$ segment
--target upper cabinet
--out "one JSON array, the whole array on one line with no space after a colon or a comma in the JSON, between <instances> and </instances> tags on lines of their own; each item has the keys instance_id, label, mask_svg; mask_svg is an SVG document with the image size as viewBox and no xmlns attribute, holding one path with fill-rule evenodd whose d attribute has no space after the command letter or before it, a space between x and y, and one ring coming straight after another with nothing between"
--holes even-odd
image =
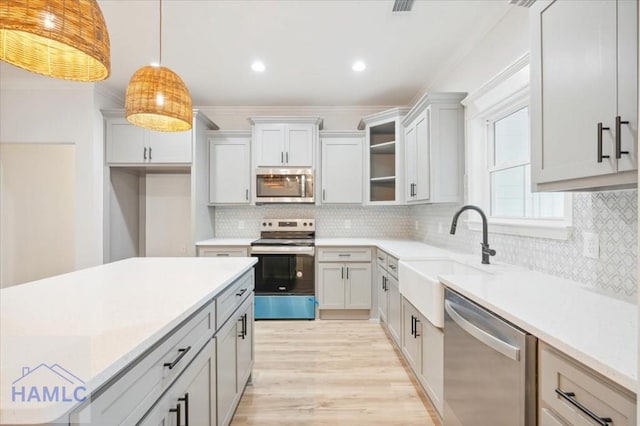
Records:
<instances>
[{"instance_id":1,"label":"upper cabinet","mask_svg":"<svg viewBox=\"0 0 640 426\"><path fill-rule=\"evenodd\" d=\"M456 202L461 201L463 197L464 153L464 117L463 108L460 102L467 94L461 93L430 93L423 96L420 100L407 114L402 121L405 145L405 177L404 184L405 198L408 204Z\"/></svg>"},{"instance_id":2,"label":"upper cabinet","mask_svg":"<svg viewBox=\"0 0 640 426\"><path fill-rule=\"evenodd\" d=\"M209 185L210 203L215 205L234 204L250 204L250 179L251 175L250 154L251 133L247 131L214 131L209 133Z\"/></svg>"},{"instance_id":3,"label":"upper cabinet","mask_svg":"<svg viewBox=\"0 0 640 426\"><path fill-rule=\"evenodd\" d=\"M102 110L105 119L106 133L105 143L106 147L106 163L112 166L119 166L165 164L191 164L193 159L193 153L194 130L182 132L161 132L151 131L131 124L124 118L124 110ZM202 114L194 112L194 129L197 127L197 121L202 120L204 124L203 128L217 129L216 125L211 122Z\"/></svg>"},{"instance_id":4,"label":"upper cabinet","mask_svg":"<svg viewBox=\"0 0 640 426\"><path fill-rule=\"evenodd\" d=\"M365 204L400 204L404 202L403 183L403 177L402 172L404 167L403 144L404 135L400 122L409 109L405 108L395 108L365 117L360 121L358 129L365 130Z\"/></svg>"},{"instance_id":5,"label":"upper cabinet","mask_svg":"<svg viewBox=\"0 0 640 426\"><path fill-rule=\"evenodd\" d=\"M254 167L315 167L315 152L317 148L318 132L322 125L322 119L315 117L254 117L249 119L252 125L254 148Z\"/></svg>"},{"instance_id":6,"label":"upper cabinet","mask_svg":"<svg viewBox=\"0 0 640 426\"><path fill-rule=\"evenodd\" d=\"M320 133L321 143L321 192L320 197L322 204L343 204L347 203L362 204L363 200L363 158L364 132L350 131L324 131Z\"/></svg>"},{"instance_id":7,"label":"upper cabinet","mask_svg":"<svg viewBox=\"0 0 640 426\"><path fill-rule=\"evenodd\" d=\"M638 2L622 0L574 2L539 0L530 9L531 47L531 126L532 182L534 190L543 191L596 189L635 186L637 182L637 88Z\"/></svg>"}]
</instances>

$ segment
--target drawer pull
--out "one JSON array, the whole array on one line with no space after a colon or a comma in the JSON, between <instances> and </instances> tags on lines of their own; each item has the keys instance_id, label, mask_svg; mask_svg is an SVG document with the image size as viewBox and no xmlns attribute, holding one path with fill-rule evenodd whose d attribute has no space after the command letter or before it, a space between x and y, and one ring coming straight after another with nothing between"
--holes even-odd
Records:
<instances>
[{"instance_id":1,"label":"drawer pull","mask_svg":"<svg viewBox=\"0 0 640 426\"><path fill-rule=\"evenodd\" d=\"M180 402L184 402L185 408L185 425L183 426L189 426L189 394L187 393L186 392L183 398L178 398L179 403ZM178 426L180 421L179 419L178 424Z\"/></svg>"},{"instance_id":2,"label":"drawer pull","mask_svg":"<svg viewBox=\"0 0 640 426\"><path fill-rule=\"evenodd\" d=\"M171 413L176 413L177 421L176 420L176 425L180 425L181 419L181 405L179 402L176 406L176 408L173 408L168 411Z\"/></svg>"},{"instance_id":3,"label":"drawer pull","mask_svg":"<svg viewBox=\"0 0 640 426\"><path fill-rule=\"evenodd\" d=\"M397 269L395 265L390 264L389 267L394 270L396 270Z\"/></svg>"},{"instance_id":4,"label":"drawer pull","mask_svg":"<svg viewBox=\"0 0 640 426\"><path fill-rule=\"evenodd\" d=\"M244 294L247 290L246 287L245 289L241 289L239 293L236 293L236 296L240 297L244 295Z\"/></svg>"},{"instance_id":5,"label":"drawer pull","mask_svg":"<svg viewBox=\"0 0 640 426\"><path fill-rule=\"evenodd\" d=\"M575 407L577 408L585 414L599 425L604 426L610 426L608 425L614 421L609 417L602 417L598 416L590 410L575 399L575 392L565 392L558 388L555 391L559 396L563 398Z\"/></svg>"},{"instance_id":6,"label":"drawer pull","mask_svg":"<svg viewBox=\"0 0 640 426\"><path fill-rule=\"evenodd\" d=\"M349 257L352 255L349 253L341 253L337 255L340 257Z\"/></svg>"},{"instance_id":7,"label":"drawer pull","mask_svg":"<svg viewBox=\"0 0 640 426\"><path fill-rule=\"evenodd\" d=\"M216 253L216 257L228 257L231 255L228 253Z\"/></svg>"},{"instance_id":8,"label":"drawer pull","mask_svg":"<svg viewBox=\"0 0 640 426\"><path fill-rule=\"evenodd\" d=\"M381 262L384 261L384 258L380 257L377 257L379 261L380 259Z\"/></svg>"},{"instance_id":9,"label":"drawer pull","mask_svg":"<svg viewBox=\"0 0 640 426\"><path fill-rule=\"evenodd\" d=\"M178 350L179 354L175 360L173 362L169 363L164 363L164 367L168 367L170 370L174 368L189 351L191 349L191 345L186 348L182 348Z\"/></svg>"}]
</instances>

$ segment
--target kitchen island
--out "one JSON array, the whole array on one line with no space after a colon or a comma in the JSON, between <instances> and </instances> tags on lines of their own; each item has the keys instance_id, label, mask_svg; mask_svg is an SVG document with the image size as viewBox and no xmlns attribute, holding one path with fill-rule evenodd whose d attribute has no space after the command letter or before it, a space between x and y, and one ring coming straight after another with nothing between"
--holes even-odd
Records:
<instances>
[{"instance_id":1,"label":"kitchen island","mask_svg":"<svg viewBox=\"0 0 640 426\"><path fill-rule=\"evenodd\" d=\"M68 423L114 424L152 421L159 416L189 416L196 424L227 424L250 376L253 363L253 266L256 261L250 258L133 258L4 289L0 293L0 394L0 424L35 424ZM193 379L184 385L197 384L204 397L191 393L191 405L174 387L191 374ZM208 374L193 374L193 367L206 366ZM226 381L223 391L218 391L218 380ZM203 407L203 401L210 401L209 406Z\"/></svg>"}]
</instances>

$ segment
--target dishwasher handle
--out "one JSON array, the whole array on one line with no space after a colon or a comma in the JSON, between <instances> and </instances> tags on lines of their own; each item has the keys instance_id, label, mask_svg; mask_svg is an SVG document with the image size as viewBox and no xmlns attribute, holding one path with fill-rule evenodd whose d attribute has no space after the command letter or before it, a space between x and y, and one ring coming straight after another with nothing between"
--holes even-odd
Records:
<instances>
[{"instance_id":1,"label":"dishwasher handle","mask_svg":"<svg viewBox=\"0 0 640 426\"><path fill-rule=\"evenodd\" d=\"M481 342L500 353L515 361L519 361L520 349L501 340L479 328L465 319L454 309L453 304L447 300L445 302L445 309L455 323L468 333Z\"/></svg>"}]
</instances>

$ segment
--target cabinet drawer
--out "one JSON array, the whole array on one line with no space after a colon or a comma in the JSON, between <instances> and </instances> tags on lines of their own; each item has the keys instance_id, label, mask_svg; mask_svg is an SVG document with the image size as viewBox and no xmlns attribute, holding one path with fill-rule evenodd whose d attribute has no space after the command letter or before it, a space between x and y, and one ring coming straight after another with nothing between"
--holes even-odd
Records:
<instances>
[{"instance_id":1,"label":"cabinet drawer","mask_svg":"<svg viewBox=\"0 0 640 426\"><path fill-rule=\"evenodd\" d=\"M379 250L381 249L377 249L376 252L376 260L377 264L385 269L387 268L387 260L388 256L386 252Z\"/></svg>"},{"instance_id":2,"label":"cabinet drawer","mask_svg":"<svg viewBox=\"0 0 640 426\"><path fill-rule=\"evenodd\" d=\"M398 260L395 258L391 256L387 256L387 271L392 275L397 278L398 276Z\"/></svg>"},{"instance_id":3,"label":"cabinet drawer","mask_svg":"<svg viewBox=\"0 0 640 426\"><path fill-rule=\"evenodd\" d=\"M150 407L181 373L213 335L215 328L215 304L212 300L207 306L199 311L179 326L154 348L142 356L130 367L118 375L115 380L96 395L92 395L90 403L73 412L70 417L71 424L88 423L95 425L112 425L130 421L137 422L147 411Z\"/></svg>"},{"instance_id":4,"label":"cabinet drawer","mask_svg":"<svg viewBox=\"0 0 640 426\"><path fill-rule=\"evenodd\" d=\"M219 329L231 315L241 304L245 299L251 295L254 289L254 271L252 270L246 274L225 290L216 298L217 326Z\"/></svg>"},{"instance_id":5,"label":"cabinet drawer","mask_svg":"<svg viewBox=\"0 0 640 426\"><path fill-rule=\"evenodd\" d=\"M596 373L591 371L557 352L548 346L540 344L540 393L543 405L548 407L565 419L570 424L591 424L587 410L599 417L610 417L615 426L636 425L636 408L635 397L632 393L625 390ZM576 404L582 405L585 410L578 408Z\"/></svg>"},{"instance_id":6,"label":"cabinet drawer","mask_svg":"<svg viewBox=\"0 0 640 426\"><path fill-rule=\"evenodd\" d=\"M318 262L370 262L372 258L372 249L369 247L331 247L327 248L318 248Z\"/></svg>"},{"instance_id":7,"label":"cabinet drawer","mask_svg":"<svg viewBox=\"0 0 640 426\"><path fill-rule=\"evenodd\" d=\"M248 247L237 247L207 246L205 247L198 247L198 257L248 257Z\"/></svg>"}]
</instances>

